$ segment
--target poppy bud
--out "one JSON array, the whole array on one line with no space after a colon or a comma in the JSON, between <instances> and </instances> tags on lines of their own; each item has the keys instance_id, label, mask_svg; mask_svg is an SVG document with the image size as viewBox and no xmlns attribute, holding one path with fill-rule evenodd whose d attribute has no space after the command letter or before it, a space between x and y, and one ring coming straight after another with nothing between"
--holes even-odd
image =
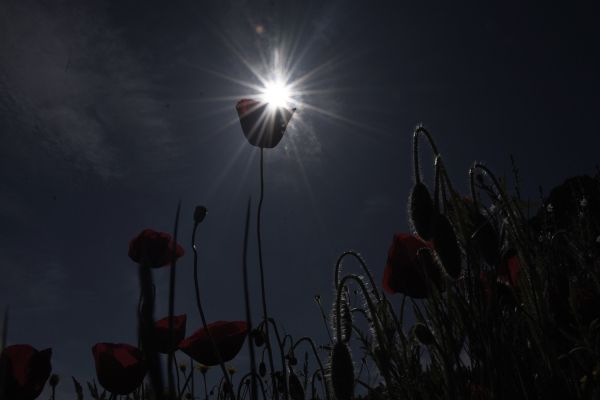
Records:
<instances>
[{"instance_id":1,"label":"poppy bud","mask_svg":"<svg viewBox=\"0 0 600 400\"><path fill-rule=\"evenodd\" d=\"M257 347L261 347L265 342L265 337L263 332L258 330L257 329L256 334L254 337L255 346Z\"/></svg>"},{"instance_id":2,"label":"poppy bud","mask_svg":"<svg viewBox=\"0 0 600 400\"><path fill-rule=\"evenodd\" d=\"M434 343L435 339L431 331L425 324L418 322L411 329L414 335L421 344L428 346Z\"/></svg>"},{"instance_id":3,"label":"poppy bud","mask_svg":"<svg viewBox=\"0 0 600 400\"><path fill-rule=\"evenodd\" d=\"M409 217L415 231L419 237L426 241L432 240L432 223L431 219L434 214L434 206L432 198L427 187L423 183L419 182L412 188L409 199Z\"/></svg>"},{"instance_id":4,"label":"poppy bud","mask_svg":"<svg viewBox=\"0 0 600 400\"><path fill-rule=\"evenodd\" d=\"M335 395L338 400L349 400L353 397L354 389L354 367L349 347L341 341L338 341L334 346L330 358L330 370L332 387L333 387Z\"/></svg>"},{"instance_id":5,"label":"poppy bud","mask_svg":"<svg viewBox=\"0 0 600 400\"><path fill-rule=\"evenodd\" d=\"M52 374L50 377L48 382L50 386L54 388L55 387L57 386L60 380L60 375L58 374Z\"/></svg>"},{"instance_id":6,"label":"poppy bud","mask_svg":"<svg viewBox=\"0 0 600 400\"><path fill-rule=\"evenodd\" d=\"M493 265L498 256L499 248L498 250L499 237L489 220L483 215L479 213L476 213L473 219L472 229L474 242L477 249L486 263Z\"/></svg>"},{"instance_id":7,"label":"poppy bud","mask_svg":"<svg viewBox=\"0 0 600 400\"><path fill-rule=\"evenodd\" d=\"M453 228L448 219L445 215L438 213L433 217L432 221L433 235L432 240L439 260L447 274L453 279L459 279L462 269L461 251Z\"/></svg>"},{"instance_id":8,"label":"poppy bud","mask_svg":"<svg viewBox=\"0 0 600 400\"><path fill-rule=\"evenodd\" d=\"M292 400L305 400L305 392L301 382L299 378L294 371L290 368L289 375L289 389L290 395Z\"/></svg>"},{"instance_id":9,"label":"poppy bud","mask_svg":"<svg viewBox=\"0 0 600 400\"><path fill-rule=\"evenodd\" d=\"M206 207L202 206L198 206L195 208L194 215L194 221L196 225L201 223L207 215L207 211Z\"/></svg>"},{"instance_id":10,"label":"poppy bud","mask_svg":"<svg viewBox=\"0 0 600 400\"><path fill-rule=\"evenodd\" d=\"M265 365L264 361L261 361L260 365L259 363L259 373L260 377L265 377L267 371L266 370L266 363Z\"/></svg>"},{"instance_id":11,"label":"poppy bud","mask_svg":"<svg viewBox=\"0 0 600 400\"><path fill-rule=\"evenodd\" d=\"M348 304L343 302L342 307L342 314L341 319L342 317L343 333L343 342L349 342L351 337L352 331L353 318L352 313Z\"/></svg>"},{"instance_id":12,"label":"poppy bud","mask_svg":"<svg viewBox=\"0 0 600 400\"><path fill-rule=\"evenodd\" d=\"M296 357L294 356L293 356L289 358L289 361L290 365L294 366L297 365L298 361Z\"/></svg>"}]
</instances>

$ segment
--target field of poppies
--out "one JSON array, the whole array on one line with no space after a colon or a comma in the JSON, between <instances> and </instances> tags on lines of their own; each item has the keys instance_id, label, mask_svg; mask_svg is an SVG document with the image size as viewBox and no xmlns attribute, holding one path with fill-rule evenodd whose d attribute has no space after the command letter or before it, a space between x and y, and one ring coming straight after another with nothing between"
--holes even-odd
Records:
<instances>
[{"instance_id":1,"label":"field of poppies","mask_svg":"<svg viewBox=\"0 0 600 400\"><path fill-rule=\"evenodd\" d=\"M265 117L263 104L243 99L237 106L244 134L261 152L261 197L258 208L259 259L263 298L260 321L251 322L246 275L246 321L207 321L204 316L198 282L197 251L192 245L197 306L204 326L186 337L186 315L173 316L174 278L177 261L186 252L177 242L178 211L174 235L147 229L131 240L128 256L139 265L140 293L137 344L97 343L92 348L98 380L81 385L74 377L64 381L51 370L51 349L39 351L26 344L5 347L3 334L0 362L0 400L37 399L46 385L74 385L74 399L252 399L295 400L310 399L347 400L365 396L371 399L528 399L600 398L600 175L572 177L532 204L521 199L518 171L514 166L515 187L509 189L506 176L499 179L486 166L476 163L469 170L470 193L457 193L444 167L443 159L426 129L418 126L414 133L414 186L408 199L408 213L414 232L394 234L382 282L376 282L360 256L350 251L339 255L333 276L337 296L330 313L317 297L322 316L333 332L332 343L314 343L311 338L282 335L264 303L264 277L260 231L263 185L263 149L276 146L295 110L284 110ZM152 269L171 267L169 316L155 319ZM419 139L430 145L436 158L432 190L424 183L419 160ZM244 345L249 346L251 362L246 371L224 365L234 359ZM341 273L344 259L358 259L365 276ZM193 239L208 210L202 205L195 208ZM212 368L223 376L218 386L206 387L206 375ZM410 307L419 322L406 327L404 313ZM161 365L160 353L168 355L167 365ZM249 203L244 254L247 248ZM309 352L316 362L309 365Z\"/></svg>"}]
</instances>

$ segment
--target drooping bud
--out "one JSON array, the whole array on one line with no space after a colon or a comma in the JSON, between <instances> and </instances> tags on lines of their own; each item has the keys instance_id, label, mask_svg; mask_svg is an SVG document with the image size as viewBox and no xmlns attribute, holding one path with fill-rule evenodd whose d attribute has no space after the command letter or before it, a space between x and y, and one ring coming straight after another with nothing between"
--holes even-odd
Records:
<instances>
[{"instance_id":1,"label":"drooping bud","mask_svg":"<svg viewBox=\"0 0 600 400\"><path fill-rule=\"evenodd\" d=\"M261 347L265 342L265 336L264 334L261 330L254 328L251 333L252 338L254 338L254 342L256 347Z\"/></svg>"},{"instance_id":2,"label":"drooping bud","mask_svg":"<svg viewBox=\"0 0 600 400\"><path fill-rule=\"evenodd\" d=\"M332 386L337 400L349 400L353 397L354 389L354 367L349 347L341 341L337 341L332 350L330 358L330 369Z\"/></svg>"},{"instance_id":3,"label":"drooping bud","mask_svg":"<svg viewBox=\"0 0 600 400\"><path fill-rule=\"evenodd\" d=\"M435 339L431 331L425 324L418 322L411 329L414 335L421 344L428 346L434 343Z\"/></svg>"},{"instance_id":4,"label":"drooping bud","mask_svg":"<svg viewBox=\"0 0 600 400\"><path fill-rule=\"evenodd\" d=\"M195 208L194 215L194 221L196 225L201 223L207 215L207 211L206 207L202 206L198 206Z\"/></svg>"},{"instance_id":5,"label":"drooping bud","mask_svg":"<svg viewBox=\"0 0 600 400\"><path fill-rule=\"evenodd\" d=\"M259 374L261 377L265 377L267 371L266 370L266 365L264 361L260 361L262 362L259 365Z\"/></svg>"},{"instance_id":6,"label":"drooping bud","mask_svg":"<svg viewBox=\"0 0 600 400\"><path fill-rule=\"evenodd\" d=\"M302 384L299 378L294 371L290 368L289 375L289 389L290 395L292 400L305 400L305 392Z\"/></svg>"},{"instance_id":7,"label":"drooping bud","mask_svg":"<svg viewBox=\"0 0 600 400\"><path fill-rule=\"evenodd\" d=\"M409 215L410 221L417 235L427 242L432 239L432 217L434 214L434 204L430 193L427 187L421 182L419 182L412 188L409 199Z\"/></svg>"},{"instance_id":8,"label":"drooping bud","mask_svg":"<svg viewBox=\"0 0 600 400\"><path fill-rule=\"evenodd\" d=\"M443 214L437 213L432 220L433 237L432 238L435 250L435 251L442 266L448 275L453 279L459 279L462 269L462 265L461 252L455 232L447 217Z\"/></svg>"},{"instance_id":9,"label":"drooping bud","mask_svg":"<svg viewBox=\"0 0 600 400\"><path fill-rule=\"evenodd\" d=\"M474 243L481 256L489 265L493 265L499 254L499 236L488 219L483 215L478 212L473 216L472 232Z\"/></svg>"},{"instance_id":10,"label":"drooping bud","mask_svg":"<svg viewBox=\"0 0 600 400\"><path fill-rule=\"evenodd\" d=\"M342 317L343 335L343 342L349 342L351 337L352 331L353 318L352 313L349 306L347 302L342 303L342 314L341 319Z\"/></svg>"}]
</instances>

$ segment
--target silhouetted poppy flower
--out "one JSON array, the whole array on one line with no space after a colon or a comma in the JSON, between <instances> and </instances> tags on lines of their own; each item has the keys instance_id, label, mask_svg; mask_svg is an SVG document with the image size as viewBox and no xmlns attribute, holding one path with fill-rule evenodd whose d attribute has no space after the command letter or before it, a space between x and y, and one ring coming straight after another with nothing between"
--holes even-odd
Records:
<instances>
[{"instance_id":1,"label":"silhouetted poppy flower","mask_svg":"<svg viewBox=\"0 0 600 400\"><path fill-rule=\"evenodd\" d=\"M13 345L6 347L0 356L0 384L5 385L0 390L1 394L3 389L7 400L17 399L20 400L32 400L37 398L41 394L46 382L50 376L52 369L50 360L52 353L51 348L39 351L29 345L23 344L21 345Z\"/></svg>"},{"instance_id":2,"label":"silhouetted poppy flower","mask_svg":"<svg viewBox=\"0 0 600 400\"><path fill-rule=\"evenodd\" d=\"M223 362L227 362L233 359L241 349L243 345L248 332L247 323L243 321L236 321L230 322L222 321L218 321L208 325L208 330L210 331ZM186 354L190 356L199 363L209 366L214 366L218 364L218 359L214 352L205 328L201 328L189 337L185 339L180 343L179 348Z\"/></svg>"},{"instance_id":3,"label":"silhouetted poppy flower","mask_svg":"<svg viewBox=\"0 0 600 400\"><path fill-rule=\"evenodd\" d=\"M402 293L412 298L421 299L427 297L427 284L423 267L418 257L418 250L425 248L433 248L433 244L428 244L418 237L408 234L395 234L393 243L388 252L388 257L383 279L383 289L391 294ZM438 264L434 261L429 267L427 272L429 277L440 291L442 289L442 273Z\"/></svg>"},{"instance_id":4,"label":"silhouetted poppy flower","mask_svg":"<svg viewBox=\"0 0 600 400\"><path fill-rule=\"evenodd\" d=\"M255 101L250 99L243 99L236 104L236 109L238 113L243 132L249 142L256 147L267 148L273 148L280 142L291 118L296 109L289 109L279 106L271 110L267 108L268 103Z\"/></svg>"},{"instance_id":5,"label":"silhouetted poppy flower","mask_svg":"<svg viewBox=\"0 0 600 400\"><path fill-rule=\"evenodd\" d=\"M147 368L143 358L143 354L141 350L129 344L97 343L92 349L95 360L95 364L96 372L100 385L109 392L121 395L128 395L140 386L147 372Z\"/></svg>"},{"instance_id":6,"label":"silhouetted poppy flower","mask_svg":"<svg viewBox=\"0 0 600 400\"><path fill-rule=\"evenodd\" d=\"M517 277L521 274L521 269L516 250L514 249L509 249L504 253L502 258L502 262L498 271L498 280L510 285L512 280L512 285L516 286L517 282ZM509 272L510 274L510 280L509 277Z\"/></svg>"},{"instance_id":7,"label":"silhouetted poppy flower","mask_svg":"<svg viewBox=\"0 0 600 400\"><path fill-rule=\"evenodd\" d=\"M137 263L144 261L148 263L151 268L157 268L170 266L173 259L173 247L174 243L171 239L171 236L163 232L157 232L151 229L147 229L131 240L128 254L131 259ZM184 250L178 243L175 253L177 259L185 254ZM146 260L143 259L145 250L147 251Z\"/></svg>"},{"instance_id":8,"label":"silhouetted poppy flower","mask_svg":"<svg viewBox=\"0 0 600 400\"><path fill-rule=\"evenodd\" d=\"M169 347L169 328L168 330L169 320L168 316L155 323L156 341L157 351L164 354L167 354L172 351L176 351L180 343L185 337L187 314L173 317L173 339L171 344Z\"/></svg>"},{"instance_id":9,"label":"silhouetted poppy flower","mask_svg":"<svg viewBox=\"0 0 600 400\"><path fill-rule=\"evenodd\" d=\"M472 400L485 400L490 398L490 394L489 391L480 385L477 385L472 383L466 385L467 391L471 397L468 397Z\"/></svg>"}]
</instances>

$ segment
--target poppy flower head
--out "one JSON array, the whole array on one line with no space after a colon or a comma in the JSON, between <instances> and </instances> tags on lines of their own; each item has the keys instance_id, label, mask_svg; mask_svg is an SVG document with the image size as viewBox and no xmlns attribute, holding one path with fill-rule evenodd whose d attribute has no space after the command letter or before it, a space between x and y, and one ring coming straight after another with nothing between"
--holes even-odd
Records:
<instances>
[{"instance_id":1,"label":"poppy flower head","mask_svg":"<svg viewBox=\"0 0 600 400\"><path fill-rule=\"evenodd\" d=\"M504 282L502 283L510 284L512 280L512 285L516 286L517 282L517 278L521 273L521 269L516 250L514 249L508 249L504 254L502 258L502 262L500 267L498 271L498 280ZM510 279L508 278L510 273Z\"/></svg>"},{"instance_id":2,"label":"poppy flower head","mask_svg":"<svg viewBox=\"0 0 600 400\"><path fill-rule=\"evenodd\" d=\"M156 322L155 325L156 339L157 351L163 354L167 354L178 349L178 346L185 337L187 315L173 316L173 340L169 346L169 318L166 317Z\"/></svg>"},{"instance_id":3,"label":"poppy flower head","mask_svg":"<svg viewBox=\"0 0 600 400\"><path fill-rule=\"evenodd\" d=\"M244 135L251 144L257 147L266 148L274 148L281 140L291 118L296 109L288 109L284 107L278 107L271 109L267 108L268 103L260 102L250 99L243 99L236 104L236 108Z\"/></svg>"},{"instance_id":4,"label":"poppy flower head","mask_svg":"<svg viewBox=\"0 0 600 400\"><path fill-rule=\"evenodd\" d=\"M5 385L0 391L4 390L7 399L31 400L35 399L41 394L46 382L50 376L52 369L50 360L52 353L51 348L39 351L29 345L23 344L21 345L13 345L6 347L0 355L0 383Z\"/></svg>"},{"instance_id":5,"label":"poppy flower head","mask_svg":"<svg viewBox=\"0 0 600 400\"><path fill-rule=\"evenodd\" d=\"M243 345L248 332L247 323L243 321L235 321L231 322L223 321L218 321L207 326L213 338L216 346L223 362L227 362L233 359L241 349ZM190 356L199 363L208 366L214 366L219 364L218 358L214 353L205 328L201 328L180 343L179 348L186 354Z\"/></svg>"},{"instance_id":6,"label":"poppy flower head","mask_svg":"<svg viewBox=\"0 0 600 400\"><path fill-rule=\"evenodd\" d=\"M133 261L139 264L145 261L152 268L157 268L170 266L175 252L176 260L185 254L184 249L178 244L174 252L174 243L171 239L171 236L163 232L157 232L151 229L145 229L136 237L131 240L128 255Z\"/></svg>"},{"instance_id":7,"label":"poppy flower head","mask_svg":"<svg viewBox=\"0 0 600 400\"><path fill-rule=\"evenodd\" d=\"M147 368L143 358L143 354L141 350L129 344L97 343L92 349L95 360L95 364L96 372L100 385L109 392L121 395L128 395L140 386L147 372Z\"/></svg>"},{"instance_id":8,"label":"poppy flower head","mask_svg":"<svg viewBox=\"0 0 600 400\"><path fill-rule=\"evenodd\" d=\"M402 293L410 297L418 299L426 298L428 295L426 282L422 264L417 256L420 249L430 249L434 246L428 244L418 237L408 234L395 234L393 243L388 252L387 264L384 271L383 285L383 289L391 294ZM434 262L428 266L428 276L439 289L442 290L442 277L440 268L438 264Z\"/></svg>"}]
</instances>

